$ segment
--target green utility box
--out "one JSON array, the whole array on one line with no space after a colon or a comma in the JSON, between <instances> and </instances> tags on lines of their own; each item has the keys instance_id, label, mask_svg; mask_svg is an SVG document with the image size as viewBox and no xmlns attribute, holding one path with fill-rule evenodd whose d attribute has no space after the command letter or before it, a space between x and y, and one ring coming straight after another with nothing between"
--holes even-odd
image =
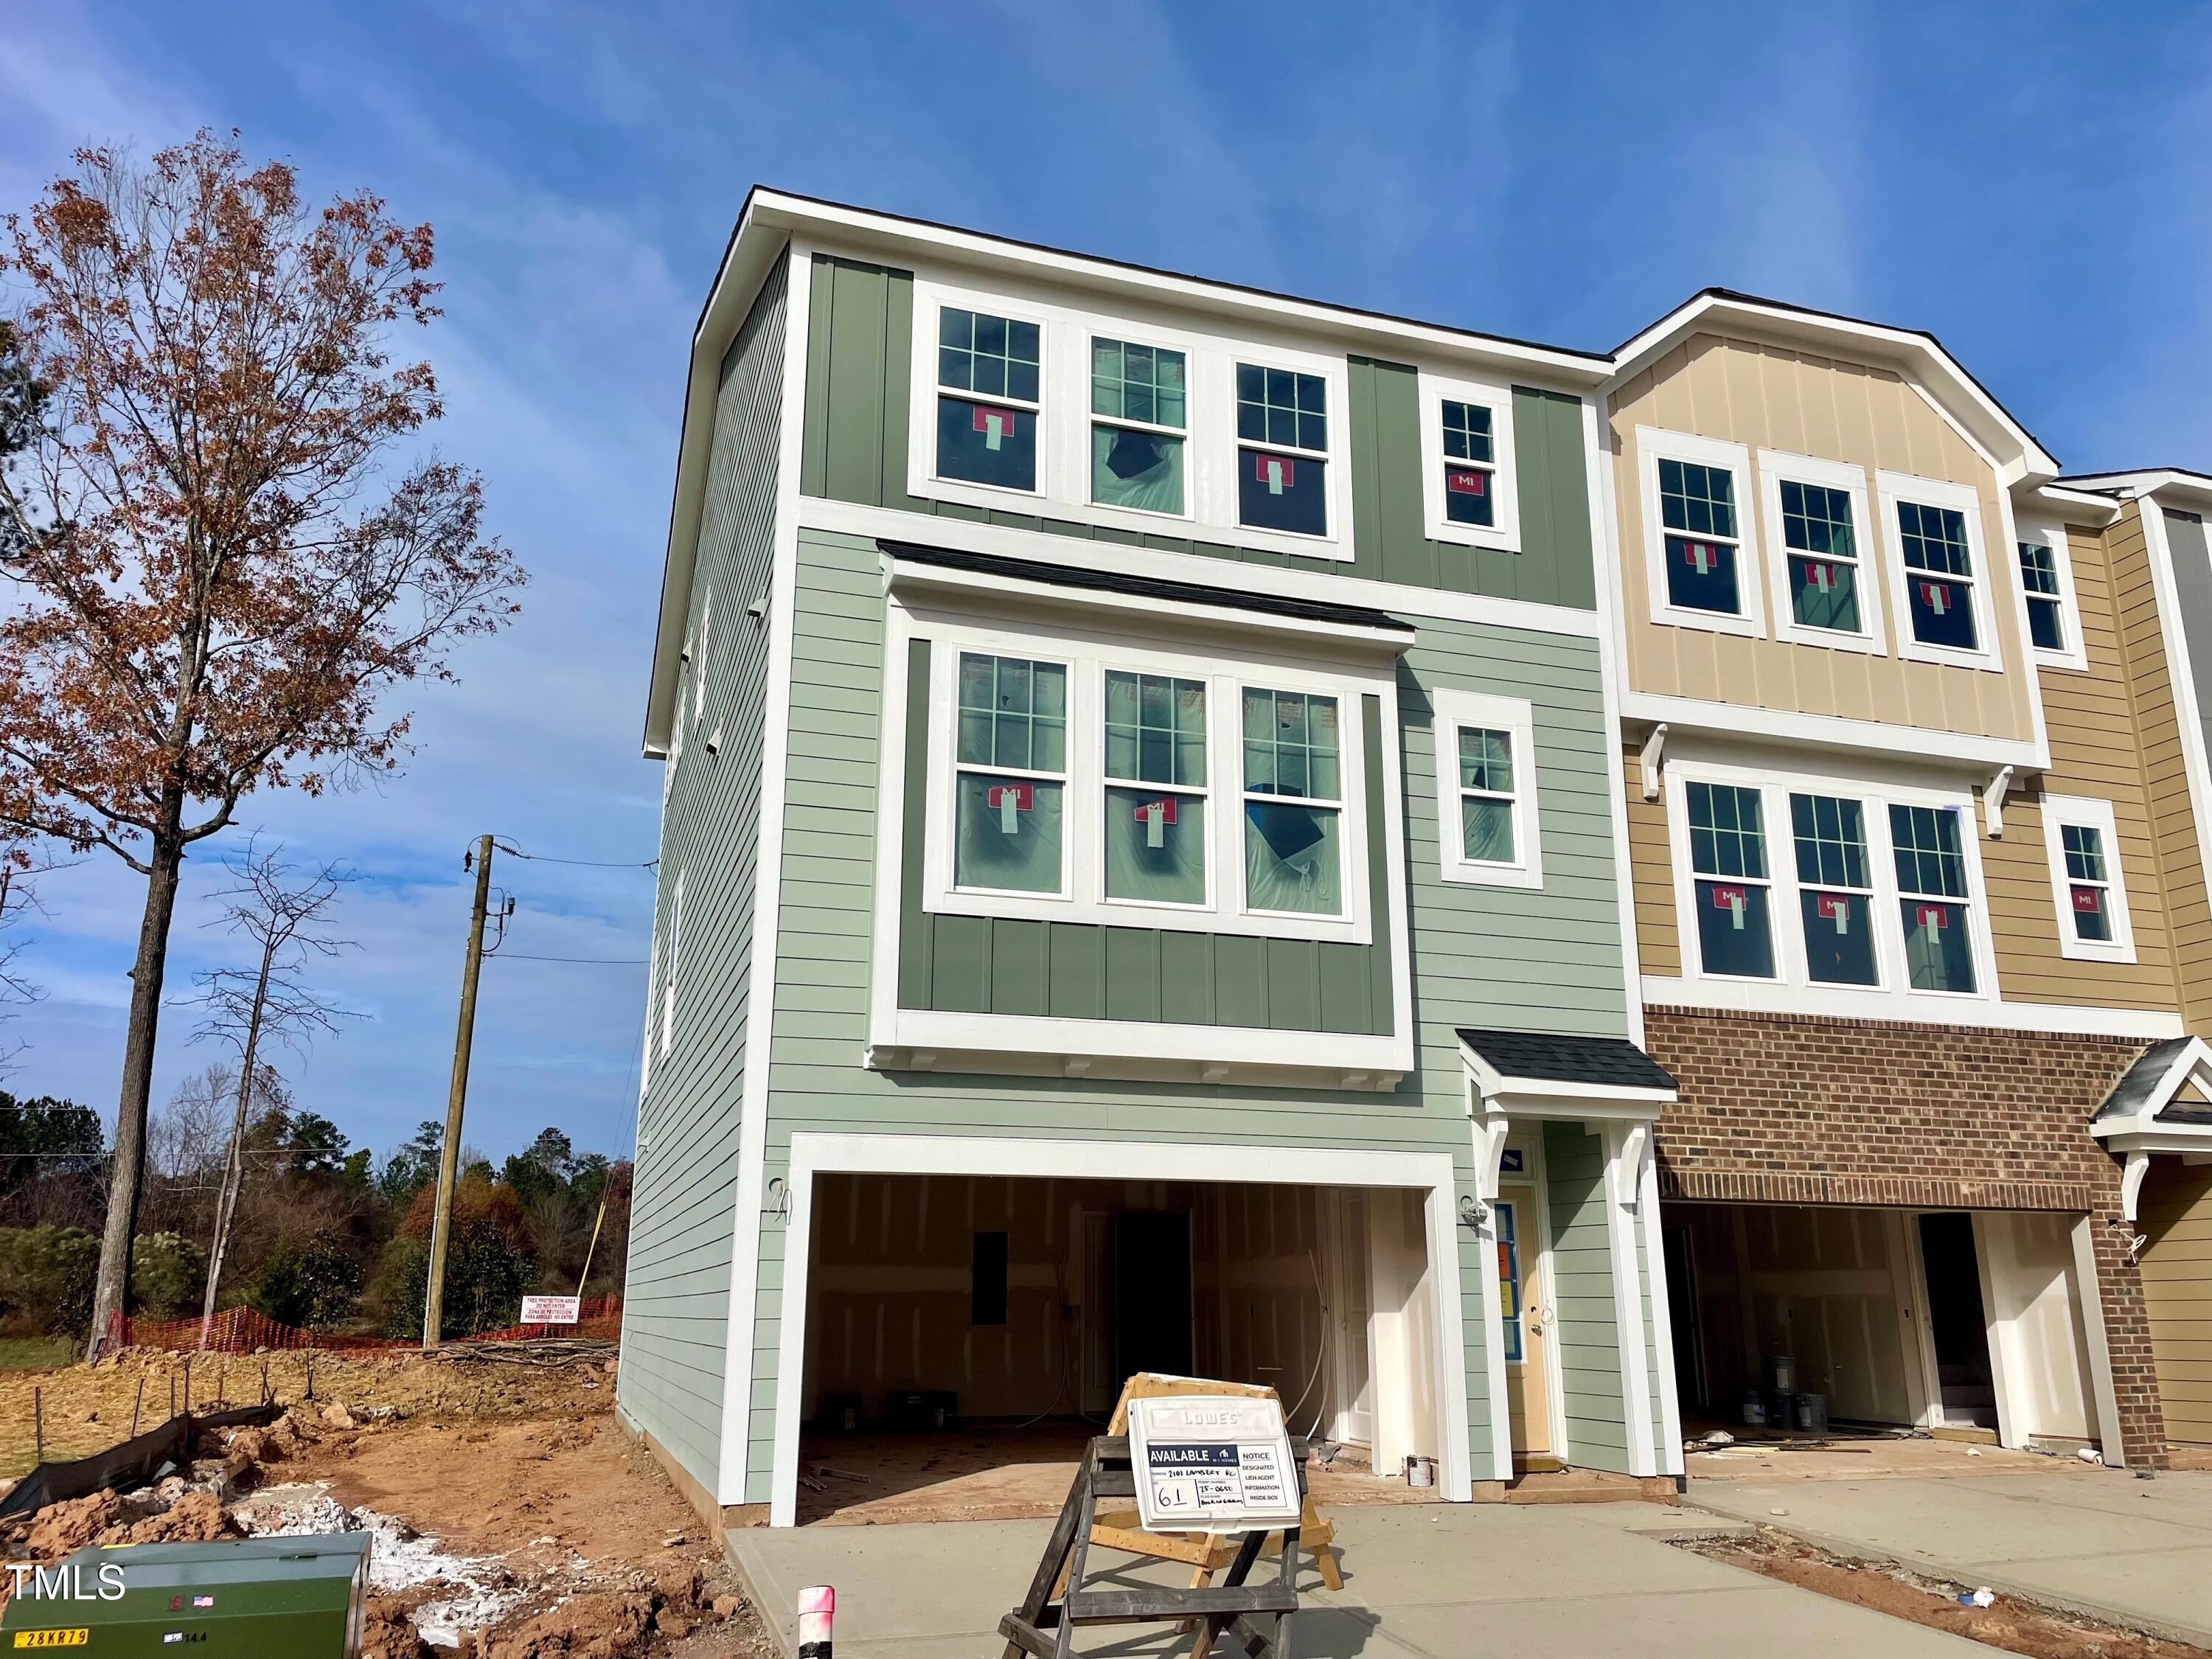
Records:
<instances>
[{"instance_id":1,"label":"green utility box","mask_svg":"<svg viewBox=\"0 0 2212 1659\"><path fill-rule=\"evenodd\" d=\"M26 1650L82 1651L88 1659L186 1655L203 1659L357 1659L362 1638L368 1579L369 1535L354 1533L204 1543L155 1543L113 1547L89 1547L35 1577L27 1573L0 1620L0 1659Z\"/></svg>"}]
</instances>

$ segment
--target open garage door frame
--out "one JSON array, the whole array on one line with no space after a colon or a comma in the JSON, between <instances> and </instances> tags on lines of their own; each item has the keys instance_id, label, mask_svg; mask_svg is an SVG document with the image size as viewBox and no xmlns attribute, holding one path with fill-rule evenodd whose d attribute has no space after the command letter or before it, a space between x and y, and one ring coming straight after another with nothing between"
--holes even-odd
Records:
<instances>
[{"instance_id":1,"label":"open garage door frame","mask_svg":"<svg viewBox=\"0 0 2212 1659\"><path fill-rule=\"evenodd\" d=\"M1407 1189L1420 1191L1438 1340L1433 1344L1435 1397L1440 1404L1443 1495L1455 1501L1469 1501L1472 1491L1454 1168L1450 1154L1289 1148L1185 1142L1137 1142L800 1132L791 1136L782 1329L779 1340L776 1423L770 1525L792 1526L796 1514L815 1177L825 1174L894 1174L1158 1181Z\"/></svg>"}]
</instances>

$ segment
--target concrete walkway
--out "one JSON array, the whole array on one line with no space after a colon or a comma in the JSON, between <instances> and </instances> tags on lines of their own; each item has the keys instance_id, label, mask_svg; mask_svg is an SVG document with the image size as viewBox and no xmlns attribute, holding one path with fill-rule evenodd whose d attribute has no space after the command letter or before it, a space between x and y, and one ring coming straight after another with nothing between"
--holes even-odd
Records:
<instances>
[{"instance_id":1,"label":"concrete walkway","mask_svg":"<svg viewBox=\"0 0 2212 1659\"><path fill-rule=\"evenodd\" d=\"M1725 1524L1652 1505L1610 1504L1541 1508L1480 1505L1341 1510L1335 1514L1347 1588L1332 1595L1310 1571L1292 1643L1298 1659L1524 1659L1532 1653L1721 1659L1789 1653L1795 1659L1975 1659L1988 1649L1710 1561L1661 1540ZM991 1659L1000 1651L996 1623L1025 1590L1049 1527L1046 1522L1006 1521L730 1532L726 1539L738 1570L789 1656L796 1650L791 1610L801 1586L828 1583L837 1589L836 1648L842 1659ZM1129 1656L1188 1653L1188 1638L1105 1628L1083 1633L1083 1651ZM1142 1575L1158 1582L1182 1582L1179 1569ZM1094 1565L1132 1559L1100 1551Z\"/></svg>"},{"instance_id":2,"label":"concrete walkway","mask_svg":"<svg viewBox=\"0 0 2212 1659\"><path fill-rule=\"evenodd\" d=\"M1984 1585L2212 1648L2212 1473L2171 1472L2146 1481L2126 1474L2061 1468L2046 1474L2012 1474L1979 1479L1763 1482L1692 1480L1687 1503L1712 1514L1770 1525L1836 1553L1889 1559L1967 1584Z\"/></svg>"}]
</instances>

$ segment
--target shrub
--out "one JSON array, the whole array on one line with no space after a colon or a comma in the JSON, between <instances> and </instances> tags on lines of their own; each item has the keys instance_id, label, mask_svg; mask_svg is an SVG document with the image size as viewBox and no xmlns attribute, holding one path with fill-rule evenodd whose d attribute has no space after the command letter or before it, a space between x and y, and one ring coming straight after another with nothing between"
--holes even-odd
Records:
<instances>
[{"instance_id":1,"label":"shrub","mask_svg":"<svg viewBox=\"0 0 2212 1659\"><path fill-rule=\"evenodd\" d=\"M174 1232L161 1232L140 1236L132 1245L131 1290L138 1311L155 1319L172 1319L200 1311L208 1260L202 1247Z\"/></svg>"},{"instance_id":2,"label":"shrub","mask_svg":"<svg viewBox=\"0 0 2212 1659\"><path fill-rule=\"evenodd\" d=\"M441 1336L448 1339L495 1329L517 1322L521 1297L532 1281L538 1265L516 1196L511 1188L479 1179L464 1179L457 1188L447 1258ZM373 1295L386 1311L388 1330L396 1336L418 1336L423 1325L434 1190L423 1191L384 1255Z\"/></svg>"},{"instance_id":3,"label":"shrub","mask_svg":"<svg viewBox=\"0 0 2212 1659\"><path fill-rule=\"evenodd\" d=\"M100 1242L90 1232L79 1229L47 1225L26 1229L0 1229L0 1316L40 1333L73 1335L82 1331L90 1318Z\"/></svg>"},{"instance_id":4,"label":"shrub","mask_svg":"<svg viewBox=\"0 0 2212 1659\"><path fill-rule=\"evenodd\" d=\"M302 1243L280 1240L269 1254L248 1292L247 1302L259 1312L283 1323L320 1329L344 1323L355 1316L363 1279L359 1262L333 1242L317 1239Z\"/></svg>"}]
</instances>

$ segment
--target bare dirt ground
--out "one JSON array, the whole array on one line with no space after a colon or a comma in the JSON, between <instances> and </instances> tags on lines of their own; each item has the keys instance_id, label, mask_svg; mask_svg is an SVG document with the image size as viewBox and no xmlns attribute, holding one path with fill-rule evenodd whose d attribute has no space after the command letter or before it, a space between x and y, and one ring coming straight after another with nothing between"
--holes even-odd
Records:
<instances>
[{"instance_id":1,"label":"bare dirt ground","mask_svg":"<svg viewBox=\"0 0 2212 1659\"><path fill-rule=\"evenodd\" d=\"M718 1538L613 1418L611 1357L569 1353L558 1364L380 1355L356 1360L316 1356L312 1404L301 1356L270 1356L270 1391L295 1404L271 1430L243 1430L202 1449L191 1475L136 1494L105 1494L46 1509L0 1542L16 1559L56 1559L84 1544L363 1527L375 1534L371 1565L380 1581L365 1659L415 1659L456 1652L478 1659L763 1659L776 1650L729 1575ZM125 1436L140 1376L147 1377L141 1426L168 1415L171 1379L181 1388L182 1356L143 1355L44 1376L52 1458L58 1425L71 1428L81 1451L98 1450ZM261 1397L261 1358L230 1361L226 1390L234 1401ZM193 1404L210 1407L218 1389L204 1359L194 1360ZM13 1432L19 1419L0 1382L0 1432Z\"/></svg>"},{"instance_id":2,"label":"bare dirt ground","mask_svg":"<svg viewBox=\"0 0 2212 1659\"><path fill-rule=\"evenodd\" d=\"M1986 1607L1961 1605L1959 1597L1974 1589L1926 1577L1884 1563L1856 1561L1828 1554L1772 1529L1761 1528L1753 1535L1687 1541L1682 1546L1712 1559L1839 1600L2033 1659L2207 1659L2206 1650L2106 1625L2001 1594Z\"/></svg>"}]
</instances>

